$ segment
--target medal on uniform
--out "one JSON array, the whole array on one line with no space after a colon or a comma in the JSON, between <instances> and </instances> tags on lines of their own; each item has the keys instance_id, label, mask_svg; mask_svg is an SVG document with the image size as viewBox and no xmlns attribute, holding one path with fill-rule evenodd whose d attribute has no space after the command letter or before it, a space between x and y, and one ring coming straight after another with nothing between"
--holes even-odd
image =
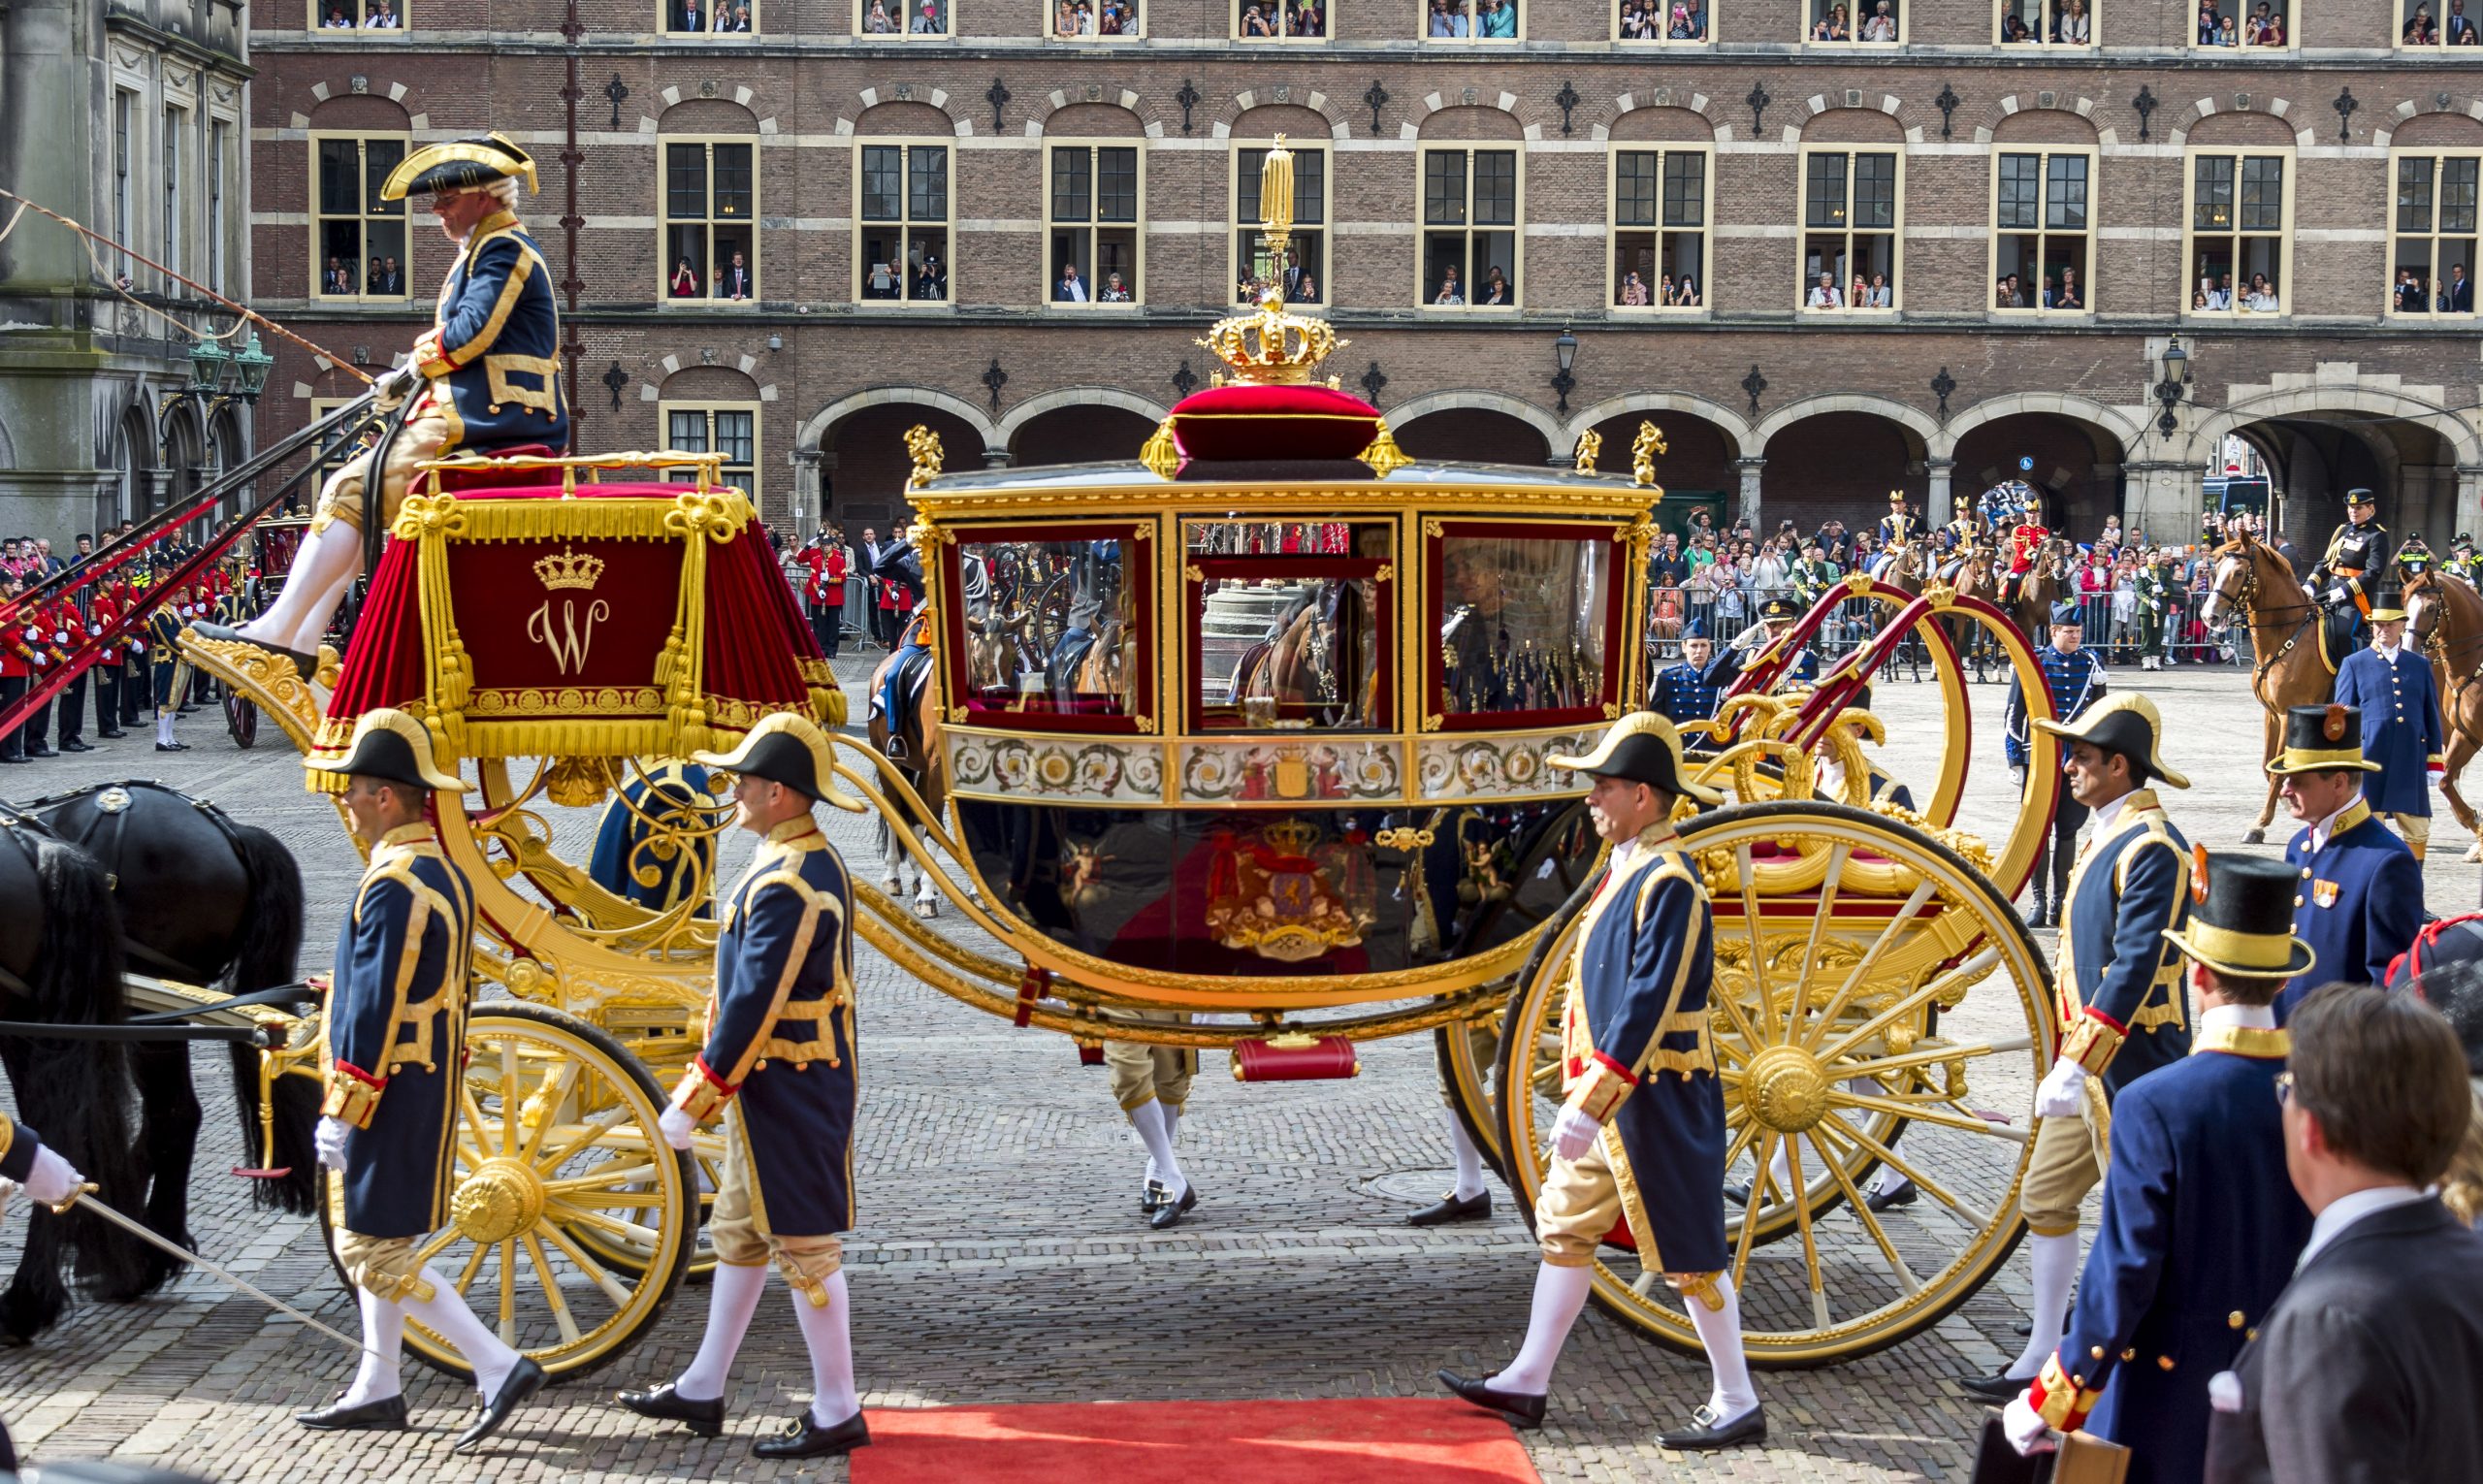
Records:
<instances>
[{"instance_id":1,"label":"medal on uniform","mask_svg":"<svg viewBox=\"0 0 2483 1484\"><path fill-rule=\"evenodd\" d=\"M2338 883L2323 880L2315 880L2312 885L2312 898L2317 907L2324 908L2334 907L2340 892Z\"/></svg>"}]
</instances>

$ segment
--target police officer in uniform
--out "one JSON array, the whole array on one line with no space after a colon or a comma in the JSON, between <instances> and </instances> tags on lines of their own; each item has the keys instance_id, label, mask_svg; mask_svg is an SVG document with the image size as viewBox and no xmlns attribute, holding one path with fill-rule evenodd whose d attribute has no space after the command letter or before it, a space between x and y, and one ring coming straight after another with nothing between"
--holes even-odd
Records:
<instances>
[{"instance_id":1,"label":"police officer in uniform","mask_svg":"<svg viewBox=\"0 0 2483 1484\"><path fill-rule=\"evenodd\" d=\"M1687 779L1677 734L1662 717L1640 711L1617 721L1592 755L1547 759L1595 780L1586 799L1598 833L1614 850L1581 921L1563 1023L1565 1102L1552 1129L1553 1159L1537 1202L1535 1228L1542 1256L1527 1338L1515 1361L1490 1377L1473 1380L1443 1370L1438 1378L1451 1393L1527 1428L1541 1426L1553 1365L1591 1287L1593 1253L1621 1221L1661 1262L1715 1369L1714 1388L1690 1427L1661 1435L1664 1448L1705 1450L1763 1442L1767 1425L1746 1365L1720 1199L1726 1145L1723 1097L1709 1037L1707 1006L1715 967L1710 905L1695 869L1683 859L1670 816L1678 798L1712 804L1722 796Z\"/></svg>"},{"instance_id":2,"label":"police officer in uniform","mask_svg":"<svg viewBox=\"0 0 2483 1484\"><path fill-rule=\"evenodd\" d=\"M2383 984L2391 961L2407 949L2420 929L2424 908L2421 866L2405 843L2379 821L2362 792L2366 775L2377 771L2361 745L2364 714L2353 706L2336 703L2289 709L2284 749L2268 770L2280 778L2287 808L2305 825L2288 844L2285 859L2301 875L2294 931L2317 956L2319 977L2296 976L2275 1001L2280 1023L2310 990L2329 981Z\"/></svg>"},{"instance_id":3,"label":"police officer in uniform","mask_svg":"<svg viewBox=\"0 0 2483 1484\"><path fill-rule=\"evenodd\" d=\"M436 302L434 326L415 340L410 359L413 409L388 445L376 518L391 524L418 463L452 453L484 453L538 445L560 454L568 442L568 418L560 372L560 336L551 267L516 215L519 183L535 189L535 165L524 149L499 133L422 146L409 153L380 187L385 202L427 193L445 236L460 246ZM323 486L313 523L274 605L243 626L198 625L203 638L250 642L289 658L306 680L315 672L320 639L362 562L371 454L346 462Z\"/></svg>"},{"instance_id":4,"label":"police officer in uniform","mask_svg":"<svg viewBox=\"0 0 2483 1484\"><path fill-rule=\"evenodd\" d=\"M2366 638L2366 622L2371 609L2370 587L2375 586L2391 558L2389 533L2376 520L2373 491L2359 487L2348 491L2345 498L2348 519L2333 532L2322 559L2310 575L2310 587L2317 601L2331 612L2350 606L2358 613L2353 634L2358 642Z\"/></svg>"},{"instance_id":5,"label":"police officer in uniform","mask_svg":"<svg viewBox=\"0 0 2483 1484\"><path fill-rule=\"evenodd\" d=\"M1705 684L1720 694L1729 689L1744 669L1757 663L1787 637L1802 611L1791 598L1781 596L1768 598L1760 606L1760 621L1745 628L1721 654L1707 664L1702 677ZM1817 656L1805 644L1778 683L1815 684L1820 674Z\"/></svg>"},{"instance_id":6,"label":"police officer in uniform","mask_svg":"<svg viewBox=\"0 0 2483 1484\"><path fill-rule=\"evenodd\" d=\"M2362 781L2362 795L2374 814L2386 816L2402 833L2418 865L2425 857L2431 823L2433 781L2444 775L2444 728L2432 661L2403 647L2406 618L2393 590L2380 589L2369 613L2370 647L2350 654L2338 667L2332 698L2336 703L2359 709L2363 718L2362 748L2374 772Z\"/></svg>"},{"instance_id":7,"label":"police officer in uniform","mask_svg":"<svg viewBox=\"0 0 2483 1484\"><path fill-rule=\"evenodd\" d=\"M339 937L325 1022L325 1090L316 1136L317 1155L341 1185L336 1257L358 1293L365 1353L353 1382L330 1404L296 1417L308 1429L403 1431L409 1423L397 1369L404 1324L410 1317L453 1346L473 1369L482 1413L458 1438L454 1451L470 1453L546 1384L545 1372L471 1313L452 1281L422 1262L416 1244L447 1223L475 917L471 886L442 853L426 814L431 790L468 791L462 779L437 767L424 725L404 711L380 707L360 717L341 758L307 758L305 767L345 779L341 802L370 859Z\"/></svg>"},{"instance_id":8,"label":"police officer in uniform","mask_svg":"<svg viewBox=\"0 0 2483 1484\"><path fill-rule=\"evenodd\" d=\"M707 1328L691 1367L671 1382L618 1394L621 1404L641 1416L681 1422L701 1436L715 1436L725 1424L729 1369L765 1288L769 1262L785 1275L813 1368L814 1402L779 1433L753 1445L757 1457L796 1459L845 1454L870 1441L855 1390L840 1234L855 1224L852 1139L858 1085L852 948L853 890L842 859L821 831L812 810L822 800L858 813L862 805L833 786L829 743L814 721L782 712L760 721L729 754L696 752L693 761L734 775L738 824L761 838L751 864L725 903L703 1048L682 1079L660 1121L671 1147L688 1150L696 1125L722 1117L726 1164L708 1226L717 1255Z\"/></svg>"},{"instance_id":9,"label":"police officer in uniform","mask_svg":"<svg viewBox=\"0 0 2483 1484\"><path fill-rule=\"evenodd\" d=\"M2179 961L2164 934L2182 925L2187 906L2188 843L2167 818L2151 784L2186 789L2188 781L2160 758L2163 720L2147 697L2113 696L2071 720L2035 723L2067 746L2065 789L2097 822L2060 901L2057 1009L2064 1031L2057 1059L2037 1089L2034 1151L2019 1195L2030 1234L2033 1291L2029 1342L2015 1363L1998 1374L1960 1383L1984 1400L2005 1402L2024 1389L2058 1346L2079 1256L2079 1207L2102 1176L2112 1105L2126 1086L2188 1054L2190 1034Z\"/></svg>"},{"instance_id":10,"label":"police officer in uniform","mask_svg":"<svg viewBox=\"0 0 2483 1484\"><path fill-rule=\"evenodd\" d=\"M1713 657L1714 644L1703 620L1688 620L1682 630L1682 660L1658 673L1651 688L1651 708L1673 723L1687 748L1715 745L1704 727L1695 725L1715 718L1721 698L1721 688L1707 684L1704 673Z\"/></svg>"},{"instance_id":11,"label":"police officer in uniform","mask_svg":"<svg viewBox=\"0 0 2483 1484\"><path fill-rule=\"evenodd\" d=\"M2074 1325L2040 1375L2007 1409L2005 1427L2021 1454L2045 1447L2050 1431L2083 1430L2130 1448L2128 1484L2194 1484L2205 1468L2210 1409L2207 1378L2228 1368L2289 1282L2312 1220L2289 1180L2277 1083L2289 1048L2271 1004L2287 978L2312 969L2312 953L2289 932L2297 877L2281 863L2249 855L2200 852L2181 886L2198 899L2184 927L2164 934L2186 959L2201 1012L2191 1054L2131 1084L2114 1101L2098 1235L2083 1270Z\"/></svg>"},{"instance_id":12,"label":"police officer in uniform","mask_svg":"<svg viewBox=\"0 0 2483 1484\"><path fill-rule=\"evenodd\" d=\"M2071 723L2105 695L2107 687L2103 663L2094 652L2082 648L2082 614L2077 602L2055 602L2050 613L2051 641L2035 652L2058 722ZM2058 926L2066 898L2077 838L2088 812L2066 788L2059 794L2050 830L2039 854L2030 887L2033 895L2036 926ZM2013 677L2004 706L2004 751L2006 761L2022 790L2031 755L2027 710L2018 679Z\"/></svg>"}]
</instances>

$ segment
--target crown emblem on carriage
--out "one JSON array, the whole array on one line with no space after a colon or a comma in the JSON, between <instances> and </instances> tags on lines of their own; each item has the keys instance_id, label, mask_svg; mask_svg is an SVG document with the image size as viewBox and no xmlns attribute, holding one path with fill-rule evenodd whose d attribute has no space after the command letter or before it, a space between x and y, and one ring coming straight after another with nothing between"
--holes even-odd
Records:
<instances>
[{"instance_id":1,"label":"crown emblem on carriage","mask_svg":"<svg viewBox=\"0 0 2483 1484\"><path fill-rule=\"evenodd\" d=\"M1272 847L1289 856L1306 856L1320 835L1317 826L1297 818L1289 818L1262 828L1260 837Z\"/></svg>"},{"instance_id":2,"label":"crown emblem on carriage","mask_svg":"<svg viewBox=\"0 0 2483 1484\"><path fill-rule=\"evenodd\" d=\"M1261 236L1272 270L1269 280L1258 291L1254 312L1221 319L1197 344L1211 351L1232 370L1232 380L1241 384L1274 385L1308 383L1326 358L1348 343L1323 319L1286 312L1284 271L1289 255L1294 210L1294 161L1279 133L1262 163L1259 196L1264 226ZM1225 384L1224 373L1218 372L1215 384Z\"/></svg>"},{"instance_id":3,"label":"crown emblem on carriage","mask_svg":"<svg viewBox=\"0 0 2483 1484\"><path fill-rule=\"evenodd\" d=\"M565 547L559 555L542 557L533 564L533 571L546 590L575 589L593 590L607 565L603 560L591 554L579 554Z\"/></svg>"}]
</instances>

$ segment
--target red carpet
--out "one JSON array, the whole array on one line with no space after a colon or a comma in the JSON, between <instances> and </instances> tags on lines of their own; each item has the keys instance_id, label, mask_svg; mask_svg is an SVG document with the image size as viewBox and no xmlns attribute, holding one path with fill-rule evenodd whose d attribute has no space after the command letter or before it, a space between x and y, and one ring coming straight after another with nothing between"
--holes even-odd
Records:
<instances>
[{"instance_id":1,"label":"red carpet","mask_svg":"<svg viewBox=\"0 0 2483 1484\"><path fill-rule=\"evenodd\" d=\"M1161 1484L1538 1484L1538 1476L1507 1424L1454 1400L1361 1400L1298 1402L1083 1403L869 1411L873 1445L852 1455L852 1484L1110 1484L1124 1479Z\"/></svg>"}]
</instances>

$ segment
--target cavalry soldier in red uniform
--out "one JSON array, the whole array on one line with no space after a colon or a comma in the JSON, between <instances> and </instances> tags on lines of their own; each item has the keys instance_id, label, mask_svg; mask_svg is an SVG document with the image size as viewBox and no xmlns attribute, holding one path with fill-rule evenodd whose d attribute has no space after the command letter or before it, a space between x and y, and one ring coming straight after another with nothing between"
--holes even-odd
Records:
<instances>
[{"instance_id":1,"label":"cavalry soldier in red uniform","mask_svg":"<svg viewBox=\"0 0 2483 1484\"><path fill-rule=\"evenodd\" d=\"M15 623L0 627L0 709L14 703L25 694L36 672L37 650L26 640L26 624ZM29 761L24 745L25 728L22 724L0 738L0 764L22 764ZM15 571L0 569L0 606L15 601L20 590L22 581Z\"/></svg>"},{"instance_id":2,"label":"cavalry soldier in red uniform","mask_svg":"<svg viewBox=\"0 0 2483 1484\"><path fill-rule=\"evenodd\" d=\"M2043 525L2042 498L2029 487L2020 500L2017 524L2009 530L2004 548L2006 570L1999 590L2003 602L2012 602L2023 599L2025 586L2050 540L2050 532Z\"/></svg>"},{"instance_id":3,"label":"cavalry soldier in red uniform","mask_svg":"<svg viewBox=\"0 0 2483 1484\"><path fill-rule=\"evenodd\" d=\"M122 638L101 649L93 673L95 684L98 737L116 740L127 735L121 725L122 705L121 689L124 681L128 641ZM127 584L115 582L109 587L99 587L90 605L90 632L100 638L130 610Z\"/></svg>"}]
</instances>

